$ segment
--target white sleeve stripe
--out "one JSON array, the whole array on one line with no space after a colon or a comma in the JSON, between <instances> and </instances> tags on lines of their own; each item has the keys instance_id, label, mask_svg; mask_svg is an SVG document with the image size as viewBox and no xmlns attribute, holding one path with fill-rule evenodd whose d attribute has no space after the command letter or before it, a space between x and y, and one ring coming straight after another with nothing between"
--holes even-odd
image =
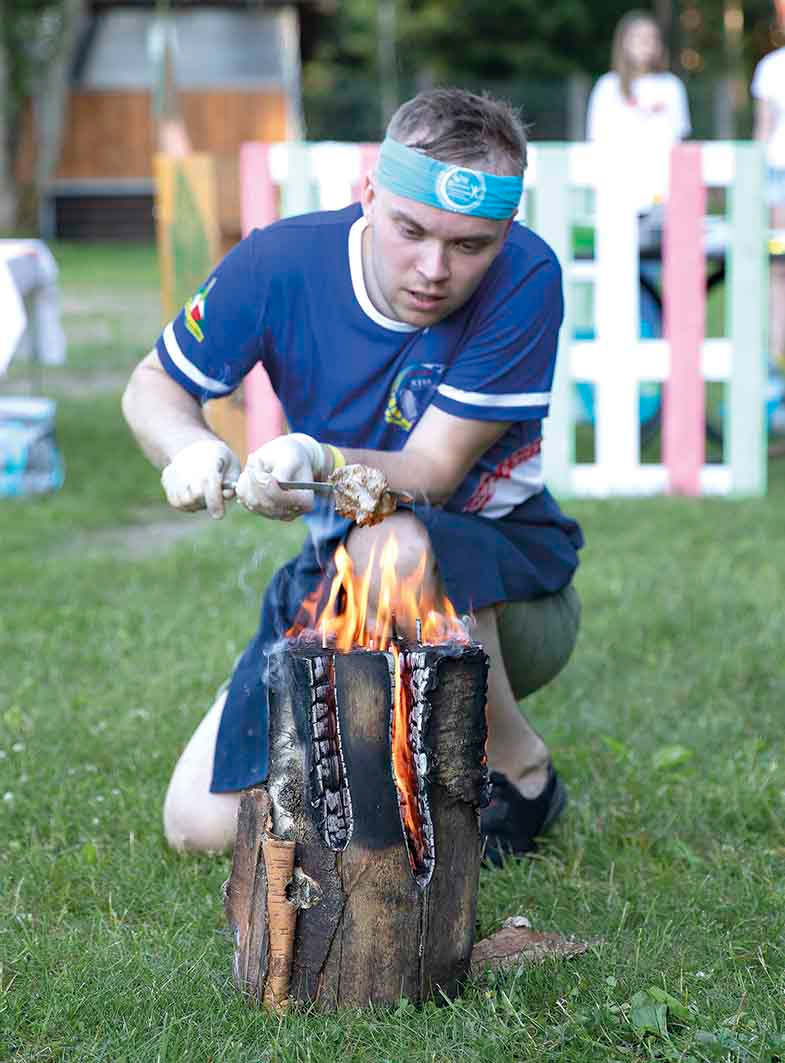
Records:
<instances>
[{"instance_id":1,"label":"white sleeve stripe","mask_svg":"<svg viewBox=\"0 0 785 1063\"><path fill-rule=\"evenodd\" d=\"M439 384L438 393L457 402L478 406L489 407L528 407L547 406L550 400L550 392L532 393L511 393L494 395L487 393L470 392L455 388L447 384Z\"/></svg>"},{"instance_id":2,"label":"white sleeve stripe","mask_svg":"<svg viewBox=\"0 0 785 1063\"><path fill-rule=\"evenodd\" d=\"M204 390L223 394L232 390L230 385L215 380L205 375L185 357L180 347L174 332L173 324L170 322L164 329L163 337L166 350L171 360L178 369L195 384Z\"/></svg>"}]
</instances>

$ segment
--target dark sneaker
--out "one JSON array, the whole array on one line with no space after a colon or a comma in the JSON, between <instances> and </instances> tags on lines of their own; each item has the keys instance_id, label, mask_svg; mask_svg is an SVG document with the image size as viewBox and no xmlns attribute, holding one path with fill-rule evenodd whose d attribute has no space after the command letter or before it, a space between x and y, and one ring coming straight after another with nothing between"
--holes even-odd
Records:
<instances>
[{"instance_id":1,"label":"dark sneaker","mask_svg":"<svg viewBox=\"0 0 785 1063\"><path fill-rule=\"evenodd\" d=\"M522 856L537 849L535 839L544 833L563 811L567 803L567 791L550 763L547 782L541 793L536 798L525 798L503 773L495 772L490 773L491 792L490 803L480 811L480 825L483 838L483 863L499 867L510 856Z\"/></svg>"}]
</instances>

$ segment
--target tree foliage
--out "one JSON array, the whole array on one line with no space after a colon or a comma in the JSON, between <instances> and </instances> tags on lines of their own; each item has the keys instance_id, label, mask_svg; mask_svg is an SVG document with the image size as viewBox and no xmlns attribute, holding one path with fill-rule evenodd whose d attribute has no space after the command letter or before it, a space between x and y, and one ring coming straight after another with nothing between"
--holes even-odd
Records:
<instances>
[{"instance_id":1,"label":"tree foliage","mask_svg":"<svg viewBox=\"0 0 785 1063\"><path fill-rule=\"evenodd\" d=\"M649 10L670 26L666 26L673 68L691 82L696 101L705 99L705 111L711 115L714 78L728 76L747 82L758 58L782 42L775 29L772 0L743 0L744 28L740 48L733 49L723 21L729 0L549 0L497 0L492 4L482 0L341 0L334 15L322 19L311 55L305 66L305 98L307 115L315 135L343 135L356 140L380 135L378 88L381 74L378 55L378 11L381 3L395 4L398 84L400 98L405 98L422 85L456 83L471 87L485 86L518 102L518 93L527 98L564 93L556 81L575 72L593 78L609 68L611 39L616 22L631 6ZM695 61L692 67L681 62L684 58Z\"/></svg>"},{"instance_id":2,"label":"tree foliage","mask_svg":"<svg viewBox=\"0 0 785 1063\"><path fill-rule=\"evenodd\" d=\"M403 99L425 83L497 87L500 83L540 81L582 71L597 73L607 68L612 27L628 5L622 0L556 0L546 5L537 0L498 0L495 4L474 0L386 0L395 4L396 26L395 52L400 94ZM380 0L342 0L335 13L319 27L316 46L305 68L305 102L314 132L321 134L320 124L335 129L336 125L355 139L379 135L377 96L380 77L378 44ZM369 110L369 97L375 99Z\"/></svg>"},{"instance_id":3,"label":"tree foliage","mask_svg":"<svg viewBox=\"0 0 785 1063\"><path fill-rule=\"evenodd\" d=\"M450 80L464 75L495 79L522 77L539 78L593 69L598 72L608 65L608 39L615 22L626 6L618 0L567 0L546 4L536 0L498 0L493 4L472 0L420 0L406 10L401 19L401 42L407 60L432 69L439 80Z\"/></svg>"}]
</instances>

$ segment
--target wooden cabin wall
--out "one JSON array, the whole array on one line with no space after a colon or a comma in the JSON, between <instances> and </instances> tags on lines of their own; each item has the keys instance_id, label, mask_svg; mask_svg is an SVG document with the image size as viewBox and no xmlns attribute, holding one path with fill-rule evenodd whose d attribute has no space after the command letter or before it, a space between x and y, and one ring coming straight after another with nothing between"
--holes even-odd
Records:
<instances>
[{"instance_id":1,"label":"wooden cabin wall","mask_svg":"<svg viewBox=\"0 0 785 1063\"><path fill-rule=\"evenodd\" d=\"M55 180L92 180L109 181L152 177L152 159L155 148L151 94L146 91L89 90L70 92L60 163L55 175ZM240 91L216 88L208 91L180 91L180 97L184 120L195 152L234 156L244 141L255 140L277 141L286 138L286 99L282 89ZM17 173L22 184L33 181L35 133L32 108L28 108L17 163Z\"/></svg>"},{"instance_id":2,"label":"wooden cabin wall","mask_svg":"<svg viewBox=\"0 0 785 1063\"><path fill-rule=\"evenodd\" d=\"M154 147L149 93L141 91L110 92L106 91L71 92L60 159L55 179L100 179L105 180L150 177L151 173L151 159Z\"/></svg>"}]
</instances>

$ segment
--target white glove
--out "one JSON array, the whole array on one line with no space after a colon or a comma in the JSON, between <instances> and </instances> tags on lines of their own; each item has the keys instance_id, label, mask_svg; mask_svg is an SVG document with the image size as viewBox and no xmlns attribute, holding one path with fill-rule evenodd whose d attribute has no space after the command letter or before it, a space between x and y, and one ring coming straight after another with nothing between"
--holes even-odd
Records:
<instances>
[{"instance_id":1,"label":"white glove","mask_svg":"<svg viewBox=\"0 0 785 1063\"><path fill-rule=\"evenodd\" d=\"M236 487L236 497L248 510L275 519L292 520L313 508L313 491L285 491L279 488L276 481L283 480L314 481L322 475L325 459L322 445L309 436L299 432L275 438L250 454Z\"/></svg>"},{"instance_id":2,"label":"white glove","mask_svg":"<svg viewBox=\"0 0 785 1063\"><path fill-rule=\"evenodd\" d=\"M168 501L174 508L187 511L194 511L206 508L212 517L218 519L224 516L225 504L222 483L235 481L240 472L240 464L232 450L224 443L218 440L200 440L185 447L177 453L171 463L164 468L160 479Z\"/></svg>"}]
</instances>

